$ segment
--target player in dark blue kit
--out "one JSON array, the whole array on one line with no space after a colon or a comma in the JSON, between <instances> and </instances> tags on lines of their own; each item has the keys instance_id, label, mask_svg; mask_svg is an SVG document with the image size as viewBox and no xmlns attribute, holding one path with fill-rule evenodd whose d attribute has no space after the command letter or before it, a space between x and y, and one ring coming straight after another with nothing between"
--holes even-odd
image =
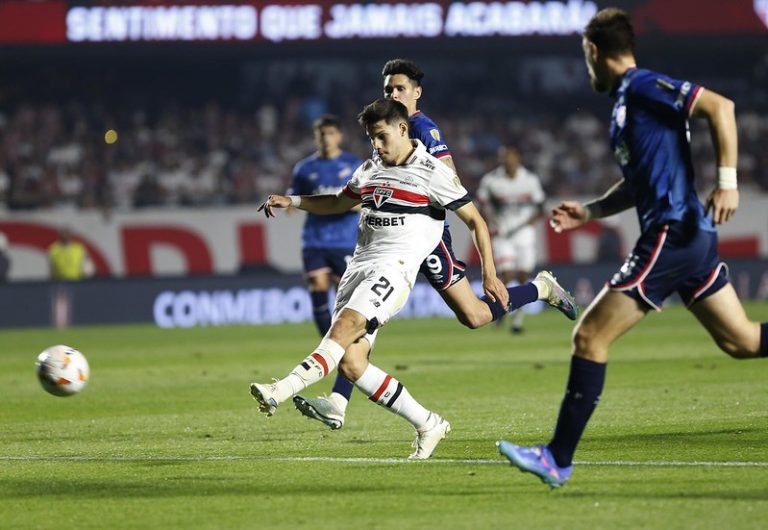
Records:
<instances>
[{"instance_id":1,"label":"player in dark blue kit","mask_svg":"<svg viewBox=\"0 0 768 530\"><path fill-rule=\"evenodd\" d=\"M631 255L583 314L574 332L571 369L553 438L545 445L522 447L500 440L499 451L521 470L532 473L552 487L562 486L572 474L572 456L603 389L609 345L634 326L652 309L659 310L665 298L676 292L725 353L737 359L768 357L768 323L750 322L729 280L727 266L718 259L716 225L726 222L735 212L739 199L736 180L737 140L734 105L730 100L690 82L679 81L653 71L636 68L634 54L634 33L627 13L611 7L596 14L584 30L583 47L591 83L596 91L610 94L615 99L610 128L611 147L625 177L602 197L590 203L564 202L553 211L551 223L555 231L571 230L595 218L606 217L635 206L642 233ZM695 191L689 139L688 117L705 117L709 123L718 162L717 186L702 206Z\"/></svg>"},{"instance_id":2,"label":"player in dark blue kit","mask_svg":"<svg viewBox=\"0 0 768 530\"><path fill-rule=\"evenodd\" d=\"M307 214L302 235L302 255L305 275L312 302L314 321L322 337L327 333L331 325L331 315L329 307L329 288L332 282L337 285L355 249L359 214L354 211L336 215L323 215ZM362 161L354 155L343 151L341 145L343 138L340 121L335 116L325 115L316 120L313 125L314 136L317 152L298 162L294 167L292 183L287 195L310 195L336 193L346 184Z\"/></svg>"},{"instance_id":3,"label":"player in dark blue kit","mask_svg":"<svg viewBox=\"0 0 768 530\"><path fill-rule=\"evenodd\" d=\"M493 267L484 268L483 286L486 296L478 298L465 275L465 264L455 258L452 247L451 234L446 224L441 242L424 262L420 270L454 312L461 323L472 329L483 326L502 317L508 312L538 300L544 300L573 320L577 317L578 309L572 297L559 285L554 277L547 271L540 272L533 281L527 284L505 289L510 302L495 299L489 295L491 285L499 282ZM409 136L422 142L429 153L457 172L449 149L438 126L418 109L418 102L422 93L421 81L424 74L414 62L404 59L392 59L385 64L382 73L384 77L384 96L404 104L409 114ZM354 386L341 375L338 375L330 397L309 398L301 396L294 396L295 406L306 416L320 421L336 430L343 426L345 410Z\"/></svg>"}]
</instances>

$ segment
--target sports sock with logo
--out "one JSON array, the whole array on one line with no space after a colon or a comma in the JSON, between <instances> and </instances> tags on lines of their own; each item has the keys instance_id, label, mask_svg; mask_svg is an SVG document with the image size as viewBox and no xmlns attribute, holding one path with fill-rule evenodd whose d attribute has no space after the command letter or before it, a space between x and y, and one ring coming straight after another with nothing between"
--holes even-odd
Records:
<instances>
[{"instance_id":1,"label":"sports sock with logo","mask_svg":"<svg viewBox=\"0 0 768 530\"><path fill-rule=\"evenodd\" d=\"M305 388L321 380L334 370L346 351L341 345L329 338L324 338L315 350L290 372L287 376L276 383L275 399L279 402L285 401Z\"/></svg>"},{"instance_id":2,"label":"sports sock with logo","mask_svg":"<svg viewBox=\"0 0 768 530\"><path fill-rule=\"evenodd\" d=\"M329 308L329 295L327 290L321 291L310 291L310 295L313 311L313 318L317 328L323 338L327 333L331 326L331 316Z\"/></svg>"},{"instance_id":3,"label":"sports sock with logo","mask_svg":"<svg viewBox=\"0 0 768 530\"><path fill-rule=\"evenodd\" d=\"M594 362L583 358L573 356L566 391L561 406L555 430L554 435L548 446L558 466L565 467L571 465L574 453L585 428L598 403L604 385L606 369L606 364Z\"/></svg>"},{"instance_id":4,"label":"sports sock with logo","mask_svg":"<svg viewBox=\"0 0 768 530\"><path fill-rule=\"evenodd\" d=\"M401 383L374 365L369 364L362 376L354 384L368 396L370 400L395 413L407 420L419 431L431 428L430 419L431 413L415 400Z\"/></svg>"}]
</instances>

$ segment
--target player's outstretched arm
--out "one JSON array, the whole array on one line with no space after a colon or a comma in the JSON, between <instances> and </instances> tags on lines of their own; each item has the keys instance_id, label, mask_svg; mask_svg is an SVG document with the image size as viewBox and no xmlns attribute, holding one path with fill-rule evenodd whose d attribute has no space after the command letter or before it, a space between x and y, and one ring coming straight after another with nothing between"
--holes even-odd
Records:
<instances>
[{"instance_id":1,"label":"player's outstretched arm","mask_svg":"<svg viewBox=\"0 0 768 530\"><path fill-rule=\"evenodd\" d=\"M579 227L591 220L610 216L634 206L633 200L626 188L624 179L609 189L603 196L598 199L585 204L574 201L565 201L553 209L549 225L558 233L567 230L571 230Z\"/></svg>"},{"instance_id":2,"label":"player's outstretched arm","mask_svg":"<svg viewBox=\"0 0 768 530\"><path fill-rule=\"evenodd\" d=\"M497 278L495 266L493 259L490 235L487 226L480 213L473 203L469 202L454 212L466 224L472 235L481 260L483 283L484 291L491 301L499 301L505 308L509 302L509 295L503 283Z\"/></svg>"},{"instance_id":3,"label":"player's outstretched arm","mask_svg":"<svg viewBox=\"0 0 768 530\"><path fill-rule=\"evenodd\" d=\"M720 224L728 221L735 212L739 204L739 194L737 189L736 172L738 152L737 130L735 116L735 107L734 102L710 90L703 90L692 111L691 115L697 117L703 117L707 119L716 153L718 168L717 183L715 188L708 197L705 204L707 211L711 211L715 223Z\"/></svg>"},{"instance_id":4,"label":"player's outstretched arm","mask_svg":"<svg viewBox=\"0 0 768 530\"><path fill-rule=\"evenodd\" d=\"M259 206L258 211L264 211L267 218L271 217L275 217L275 209L293 207L315 214L328 215L343 213L350 210L356 205L360 203L359 199L354 199L343 194L333 195L312 195L292 196L270 195L266 201Z\"/></svg>"}]
</instances>

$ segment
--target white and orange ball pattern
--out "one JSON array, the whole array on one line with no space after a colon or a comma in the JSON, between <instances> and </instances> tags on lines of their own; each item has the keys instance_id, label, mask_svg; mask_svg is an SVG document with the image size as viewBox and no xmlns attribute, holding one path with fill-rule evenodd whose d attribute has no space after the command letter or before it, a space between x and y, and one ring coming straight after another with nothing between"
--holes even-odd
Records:
<instances>
[{"instance_id":1,"label":"white and orange ball pattern","mask_svg":"<svg viewBox=\"0 0 768 530\"><path fill-rule=\"evenodd\" d=\"M52 395L64 397L76 394L83 390L88 381L90 372L87 360L83 354L77 350L64 345L58 345L48 348L39 354L36 363L36 371L39 380L44 389Z\"/></svg>"}]
</instances>

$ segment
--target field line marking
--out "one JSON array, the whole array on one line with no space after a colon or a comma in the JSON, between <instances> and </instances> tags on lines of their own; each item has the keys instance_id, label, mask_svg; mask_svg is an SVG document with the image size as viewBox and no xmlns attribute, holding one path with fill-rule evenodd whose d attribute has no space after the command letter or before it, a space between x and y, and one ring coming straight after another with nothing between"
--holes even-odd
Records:
<instances>
[{"instance_id":1,"label":"field line marking","mask_svg":"<svg viewBox=\"0 0 768 530\"><path fill-rule=\"evenodd\" d=\"M505 459L466 459L438 458L416 461L403 458L349 457L275 456L239 455L185 456L131 456L109 455L105 456L85 455L43 456L45 455L11 456L0 455L0 461L11 462L58 461L81 462L205 462L228 461L303 462L338 463L408 464L453 464L484 465L509 464ZM661 461L657 460L641 461L632 461L617 460L613 461L576 461L575 464L586 466L647 467L751 467L757 468L768 467L768 462L734 461Z\"/></svg>"}]
</instances>

